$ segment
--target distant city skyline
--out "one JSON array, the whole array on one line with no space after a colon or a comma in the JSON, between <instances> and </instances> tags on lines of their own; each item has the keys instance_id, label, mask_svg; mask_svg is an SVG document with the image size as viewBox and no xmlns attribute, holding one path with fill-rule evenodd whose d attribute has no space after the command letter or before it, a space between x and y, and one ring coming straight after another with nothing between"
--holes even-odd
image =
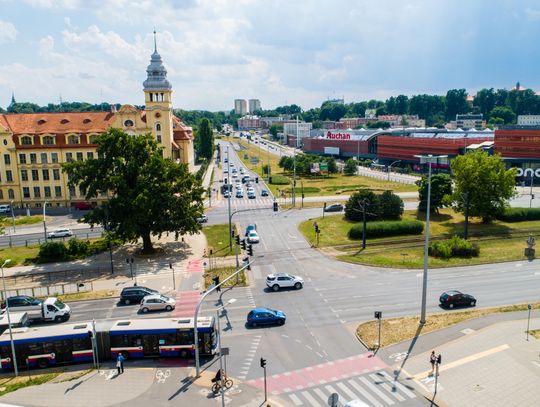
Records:
<instances>
[{"instance_id":1,"label":"distant city skyline","mask_svg":"<svg viewBox=\"0 0 540 407\"><path fill-rule=\"evenodd\" d=\"M151 2L140 0L0 0L0 43L4 55L0 63L0 106L8 107L13 92L17 101L43 104L71 101L143 104L141 90L153 44L153 28L158 32L157 43L173 87L173 107L190 110L231 111L232 101L242 95L259 99L265 110L294 103L307 110L329 99L344 98L346 103L372 99L386 100L389 96L423 94L445 94L448 89L465 88L471 94L482 88L511 88L519 81L523 87L540 90L540 78L537 72L540 45L533 39L540 35L540 4L531 0L517 2L509 0L441 0L428 2L419 0L345 1L266 1L156 0Z\"/></svg>"}]
</instances>

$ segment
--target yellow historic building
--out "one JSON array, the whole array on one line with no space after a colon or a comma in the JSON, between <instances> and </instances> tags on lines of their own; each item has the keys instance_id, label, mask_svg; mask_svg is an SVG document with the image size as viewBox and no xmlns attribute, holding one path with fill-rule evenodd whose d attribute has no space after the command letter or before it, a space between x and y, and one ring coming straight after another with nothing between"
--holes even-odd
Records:
<instances>
[{"instance_id":1,"label":"yellow historic building","mask_svg":"<svg viewBox=\"0 0 540 407\"><path fill-rule=\"evenodd\" d=\"M48 206L78 206L85 199L78 189L68 187L66 174L61 171L61 163L73 160L83 160L94 157L96 153L95 138L112 127L120 129L133 136L151 133L158 143L163 146L164 156L186 164L193 170L194 156L192 128L188 127L172 113L172 87L167 78L167 73L157 49L154 38L155 47L143 86L145 101L145 110L139 110L131 105L124 105L118 111L104 112L9 114L0 115L0 202L21 207L41 207L46 200Z\"/></svg>"}]
</instances>

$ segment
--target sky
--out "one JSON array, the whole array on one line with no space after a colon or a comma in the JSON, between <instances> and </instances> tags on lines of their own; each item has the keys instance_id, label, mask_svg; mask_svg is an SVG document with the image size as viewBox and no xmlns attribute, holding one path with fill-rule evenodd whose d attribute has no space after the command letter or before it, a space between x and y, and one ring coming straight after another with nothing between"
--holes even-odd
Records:
<instances>
[{"instance_id":1,"label":"sky","mask_svg":"<svg viewBox=\"0 0 540 407\"><path fill-rule=\"evenodd\" d=\"M346 103L372 99L383 99L401 94L445 94L448 89L465 87L471 95L483 87L512 88L518 80L525 87L540 91L540 1L529 0L235 0L0 0L0 106L7 107L14 92L17 101L41 104L75 101L144 104L142 86L153 49L153 29L157 30L157 45L173 87L173 104L175 108L217 111L234 109L234 99L260 99L263 110L294 103L305 109L316 107L329 98L344 98Z\"/></svg>"}]
</instances>

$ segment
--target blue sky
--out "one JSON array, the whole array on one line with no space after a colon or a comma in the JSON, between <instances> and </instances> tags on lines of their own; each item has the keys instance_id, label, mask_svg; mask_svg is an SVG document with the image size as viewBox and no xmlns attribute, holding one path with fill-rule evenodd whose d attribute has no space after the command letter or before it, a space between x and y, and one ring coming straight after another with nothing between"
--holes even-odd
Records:
<instances>
[{"instance_id":1,"label":"blue sky","mask_svg":"<svg viewBox=\"0 0 540 407\"><path fill-rule=\"evenodd\" d=\"M142 85L153 46L152 29L158 30L158 49L164 60L174 92L174 106L182 109L231 110L235 98L259 98L264 109L295 103L306 109L318 106L329 97L345 97L346 102L385 98L400 94L444 94L448 88L465 88L472 94L483 87L510 88L519 80L524 87L540 90L539 64L540 60L540 2L523 0L330 0L326 1L256 0L0 0L0 106L8 106L13 91L17 100L44 104L60 100L143 104Z\"/></svg>"}]
</instances>

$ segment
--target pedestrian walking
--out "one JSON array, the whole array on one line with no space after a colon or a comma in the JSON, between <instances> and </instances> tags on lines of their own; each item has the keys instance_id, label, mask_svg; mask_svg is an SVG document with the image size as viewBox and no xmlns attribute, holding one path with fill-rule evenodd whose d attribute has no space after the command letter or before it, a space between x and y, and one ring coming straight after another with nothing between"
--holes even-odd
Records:
<instances>
[{"instance_id":1,"label":"pedestrian walking","mask_svg":"<svg viewBox=\"0 0 540 407\"><path fill-rule=\"evenodd\" d=\"M118 373L118 375L122 373L124 373L124 364L123 364L125 359L121 352L120 352L117 357L117 361L116 365Z\"/></svg>"},{"instance_id":2,"label":"pedestrian walking","mask_svg":"<svg viewBox=\"0 0 540 407\"><path fill-rule=\"evenodd\" d=\"M433 376L435 368L435 366L437 362L437 356L435 355L435 351L433 350L430 356L431 369L430 376Z\"/></svg>"}]
</instances>

